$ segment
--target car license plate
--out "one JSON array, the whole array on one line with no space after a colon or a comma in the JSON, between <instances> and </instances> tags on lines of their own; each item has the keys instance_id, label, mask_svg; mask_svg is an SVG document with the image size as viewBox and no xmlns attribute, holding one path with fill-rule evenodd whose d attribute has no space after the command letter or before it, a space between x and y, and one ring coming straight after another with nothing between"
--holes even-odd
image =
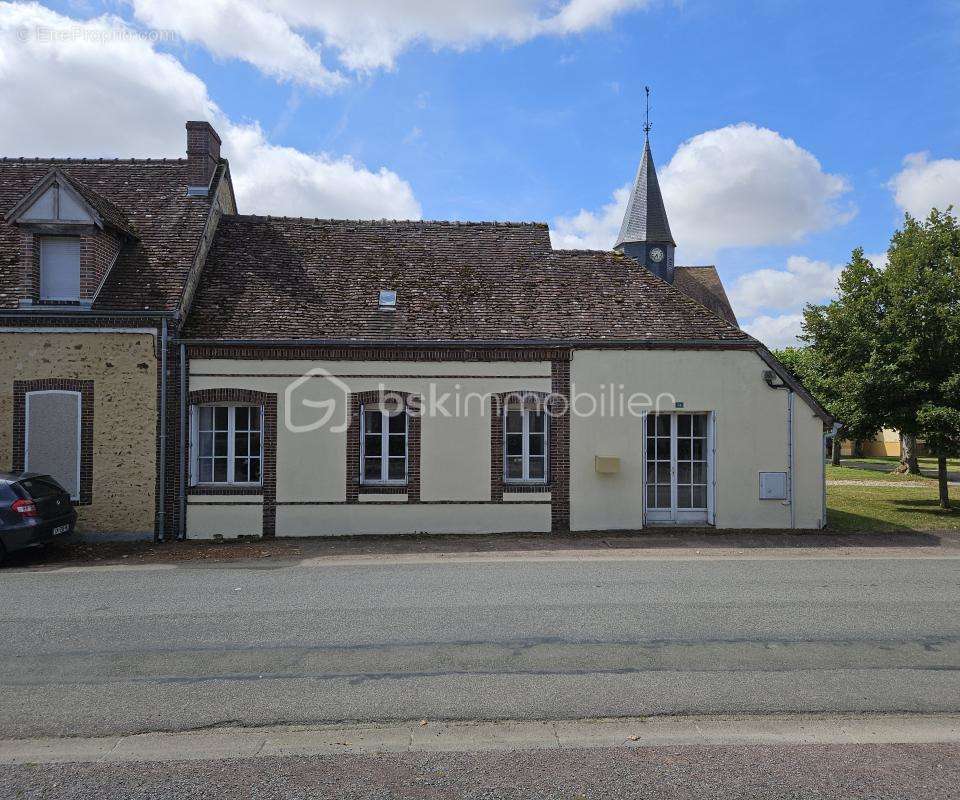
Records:
<instances>
[{"instance_id":1,"label":"car license plate","mask_svg":"<svg viewBox=\"0 0 960 800\"><path fill-rule=\"evenodd\" d=\"M68 533L70 529L70 525L61 525L63 526L58 526L53 529L53 535L59 535Z\"/></svg>"}]
</instances>

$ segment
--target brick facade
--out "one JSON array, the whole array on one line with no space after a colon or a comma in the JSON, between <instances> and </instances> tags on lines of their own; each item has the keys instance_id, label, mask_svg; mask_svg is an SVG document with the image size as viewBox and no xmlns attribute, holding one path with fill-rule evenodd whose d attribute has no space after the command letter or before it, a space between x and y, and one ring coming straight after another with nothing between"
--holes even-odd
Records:
<instances>
[{"instance_id":1,"label":"brick facade","mask_svg":"<svg viewBox=\"0 0 960 800\"><path fill-rule=\"evenodd\" d=\"M26 431L26 399L28 394L32 392L57 390L61 391L78 392L81 397L80 465L79 501L75 505L90 505L93 499L93 453L94 431L94 382L90 380L52 378L32 380L18 380L14 382L12 440L13 447L12 468L14 472L22 472L25 468L26 455L25 451Z\"/></svg>"}]
</instances>

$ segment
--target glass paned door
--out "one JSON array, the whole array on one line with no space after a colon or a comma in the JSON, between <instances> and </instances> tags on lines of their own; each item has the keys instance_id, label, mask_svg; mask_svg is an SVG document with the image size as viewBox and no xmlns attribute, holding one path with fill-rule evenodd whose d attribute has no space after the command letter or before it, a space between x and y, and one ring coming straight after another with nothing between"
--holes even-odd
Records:
<instances>
[{"instance_id":1,"label":"glass paned door","mask_svg":"<svg viewBox=\"0 0 960 800\"><path fill-rule=\"evenodd\" d=\"M648 521L694 523L707 521L708 513L711 465L710 418L708 413L651 413L646 416L645 442L646 476L645 493L646 515Z\"/></svg>"}]
</instances>

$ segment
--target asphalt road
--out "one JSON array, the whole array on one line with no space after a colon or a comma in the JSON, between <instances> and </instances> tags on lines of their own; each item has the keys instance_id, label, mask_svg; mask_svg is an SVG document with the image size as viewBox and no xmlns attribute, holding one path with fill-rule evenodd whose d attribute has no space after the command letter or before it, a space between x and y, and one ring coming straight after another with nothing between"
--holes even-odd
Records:
<instances>
[{"instance_id":1,"label":"asphalt road","mask_svg":"<svg viewBox=\"0 0 960 800\"><path fill-rule=\"evenodd\" d=\"M891 797L900 800L947 800L960 797L960 749L955 745L831 745L795 746L704 746L517 751L474 753L420 753L357 755L150 763L5 766L0 775L0 797L55 800L206 800L216 798L376 800L415 798L419 800L572 800L612 800L626 798L755 800L763 799L874 800Z\"/></svg>"},{"instance_id":2,"label":"asphalt road","mask_svg":"<svg viewBox=\"0 0 960 800\"><path fill-rule=\"evenodd\" d=\"M0 576L0 737L112 734L229 725L304 724L343 720L580 718L629 715L814 711L960 711L960 561L955 558L703 559L691 553L688 558L550 562L522 559L489 563L389 563L324 566L265 564L130 570L4 571Z\"/></svg>"}]
</instances>

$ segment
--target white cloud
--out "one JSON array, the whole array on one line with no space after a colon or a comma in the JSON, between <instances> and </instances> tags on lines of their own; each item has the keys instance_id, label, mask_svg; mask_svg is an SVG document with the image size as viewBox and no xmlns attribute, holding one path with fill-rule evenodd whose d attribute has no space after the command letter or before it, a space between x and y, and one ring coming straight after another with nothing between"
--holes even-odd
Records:
<instances>
[{"instance_id":1,"label":"white cloud","mask_svg":"<svg viewBox=\"0 0 960 800\"><path fill-rule=\"evenodd\" d=\"M822 302L834 295L842 268L822 261L815 261L802 256L792 256L787 259L786 270L764 268L740 275L729 289L729 297L738 317L750 317L765 309L783 311L802 309L805 304Z\"/></svg>"},{"instance_id":2,"label":"white cloud","mask_svg":"<svg viewBox=\"0 0 960 800\"><path fill-rule=\"evenodd\" d=\"M154 27L174 30L185 39L202 44L219 56L240 58L277 77L294 80L302 73L306 81L328 88L340 77L321 63L319 49L310 45L304 36L311 33L336 52L339 62L349 69L363 71L393 67L399 54L420 41L435 48L461 49L491 41L520 43L538 36L573 34L608 23L618 13L648 4L651 0L569 0L561 5L557 0L321 0L243 0L239 5L220 0L213 3L184 0L131 0L137 19ZM220 8L229 4L229 14Z\"/></svg>"},{"instance_id":3,"label":"white cloud","mask_svg":"<svg viewBox=\"0 0 960 800\"><path fill-rule=\"evenodd\" d=\"M416 218L422 213L409 184L387 169L372 171L348 159L308 153L270 143L256 123L237 123L227 118L210 97L204 83L170 55L158 53L147 38L139 35L116 17L106 16L79 22L35 4L0 3L0 120L0 154L33 156L124 156L181 157L185 150L185 120L208 119L219 129L236 185L241 212L331 217L371 217Z\"/></svg>"},{"instance_id":4,"label":"white cloud","mask_svg":"<svg viewBox=\"0 0 960 800\"><path fill-rule=\"evenodd\" d=\"M771 130L743 123L701 133L681 145L667 165L658 171L674 239L678 242L678 258L693 261L711 259L720 248L785 244L802 240L806 235L847 222L856 212L851 206L839 203L850 187L842 177L824 172L817 158L791 140ZM576 216L559 218L555 223L554 241L557 246L610 248L615 241L628 198L629 184L615 191L612 201L595 212L582 210Z\"/></svg>"},{"instance_id":5,"label":"white cloud","mask_svg":"<svg viewBox=\"0 0 960 800\"><path fill-rule=\"evenodd\" d=\"M801 330L803 307L808 303L816 304L826 302L834 297L842 267L800 256L792 256L787 259L785 269L760 269L740 275L729 288L729 298L744 330L772 348L802 344L795 339Z\"/></svg>"},{"instance_id":6,"label":"white cloud","mask_svg":"<svg viewBox=\"0 0 960 800\"><path fill-rule=\"evenodd\" d=\"M944 210L950 205L960 209L960 159L946 159L930 160L928 152L920 152L907 155L904 159L904 169L892 178L889 185L898 206L918 218L925 218L933 208Z\"/></svg>"},{"instance_id":7,"label":"white cloud","mask_svg":"<svg viewBox=\"0 0 960 800\"><path fill-rule=\"evenodd\" d=\"M761 315L742 325L743 329L771 349L804 345L797 338L801 331L803 315L797 313L775 316Z\"/></svg>"},{"instance_id":8,"label":"white cloud","mask_svg":"<svg viewBox=\"0 0 960 800\"><path fill-rule=\"evenodd\" d=\"M241 59L247 61L267 75L282 80L296 81L316 88L328 90L343 85L346 81L339 73L327 69L322 60L319 48L312 47L304 38L292 30L281 16L255 0L130 0L137 19L155 30L172 30L185 40L202 44L216 57Z\"/></svg>"}]
</instances>

